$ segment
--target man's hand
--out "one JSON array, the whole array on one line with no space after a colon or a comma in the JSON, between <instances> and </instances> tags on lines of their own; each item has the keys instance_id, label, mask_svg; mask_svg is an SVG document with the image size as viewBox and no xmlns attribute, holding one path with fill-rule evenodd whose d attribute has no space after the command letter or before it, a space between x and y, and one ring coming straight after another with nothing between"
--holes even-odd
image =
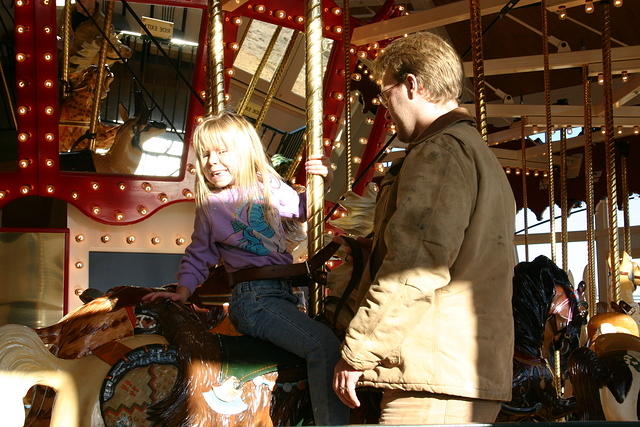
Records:
<instances>
[{"instance_id":1,"label":"man's hand","mask_svg":"<svg viewBox=\"0 0 640 427\"><path fill-rule=\"evenodd\" d=\"M340 359L334 369L333 389L341 401L347 406L352 409L360 406L360 403L357 397L355 389L358 380L363 375L363 371L353 369L344 359Z\"/></svg>"},{"instance_id":2,"label":"man's hand","mask_svg":"<svg viewBox=\"0 0 640 427\"><path fill-rule=\"evenodd\" d=\"M158 299L166 299L185 304L190 295L190 291L186 288L182 286L178 286L175 293L173 292L166 292L162 291L156 292L152 292L147 294L142 297L142 303L148 303L156 301Z\"/></svg>"}]
</instances>

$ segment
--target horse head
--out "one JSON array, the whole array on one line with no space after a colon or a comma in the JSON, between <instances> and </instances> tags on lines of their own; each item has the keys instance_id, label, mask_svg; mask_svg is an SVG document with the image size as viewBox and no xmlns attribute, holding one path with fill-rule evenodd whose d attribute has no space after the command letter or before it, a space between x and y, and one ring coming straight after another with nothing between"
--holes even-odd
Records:
<instances>
[{"instance_id":1,"label":"horse head","mask_svg":"<svg viewBox=\"0 0 640 427\"><path fill-rule=\"evenodd\" d=\"M92 153L96 173L131 174L135 173L143 154L142 147L146 141L165 132L166 123L150 120L152 111L147 106L141 91L135 91L135 114L130 117L125 107L120 104L120 114L124 123L117 129L113 144L106 154Z\"/></svg>"},{"instance_id":2,"label":"horse head","mask_svg":"<svg viewBox=\"0 0 640 427\"><path fill-rule=\"evenodd\" d=\"M101 30L104 26L104 16L97 7L91 19L87 19L77 26L74 32L70 55L70 63L76 65L76 71L79 71L87 67L98 63L98 57L103 38ZM132 50L120 41L120 36L115 34L111 28L109 34L109 39L110 43L107 44L106 64L109 65L132 57Z\"/></svg>"}]
</instances>

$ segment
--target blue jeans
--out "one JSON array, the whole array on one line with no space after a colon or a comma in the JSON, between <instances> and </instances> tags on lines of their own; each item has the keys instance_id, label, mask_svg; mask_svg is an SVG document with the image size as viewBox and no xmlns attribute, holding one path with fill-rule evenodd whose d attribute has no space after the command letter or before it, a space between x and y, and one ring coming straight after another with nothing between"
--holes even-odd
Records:
<instances>
[{"instance_id":1,"label":"blue jeans","mask_svg":"<svg viewBox=\"0 0 640 427\"><path fill-rule=\"evenodd\" d=\"M319 425L346 425L349 420L349 409L341 403L332 388L333 369L340 357L339 347L340 343L332 331L325 325L312 319L297 309L297 298L292 294L289 280L259 280L239 283L233 288L229 314L239 332L268 341L288 351L306 359L309 388L315 423Z\"/></svg>"}]
</instances>

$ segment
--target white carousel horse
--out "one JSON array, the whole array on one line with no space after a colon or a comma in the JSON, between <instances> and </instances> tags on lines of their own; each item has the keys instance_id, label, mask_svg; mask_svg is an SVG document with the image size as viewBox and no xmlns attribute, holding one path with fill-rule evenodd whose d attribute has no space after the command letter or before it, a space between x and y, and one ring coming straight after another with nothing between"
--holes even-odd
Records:
<instances>
[{"instance_id":1,"label":"white carousel horse","mask_svg":"<svg viewBox=\"0 0 640 427\"><path fill-rule=\"evenodd\" d=\"M38 384L53 387L57 392L51 415L52 426L146 425L207 426L211 425L264 426L294 423L299 412L299 405L306 389L301 383L299 359L284 355L281 351L248 337L225 337L209 332L195 312L175 303L160 303L142 307L135 326L148 332L161 332L165 336L139 334L113 339L133 329L127 316L127 308L150 289L126 287L90 302L56 325L36 331L21 325L4 325L0 330L0 408L6 415L5 425L22 425L25 418L23 398L31 386ZM51 353L44 343L49 343L58 353L75 359L61 359ZM266 353L276 359L261 358ZM44 420L30 413L31 419Z\"/></svg>"}]
</instances>

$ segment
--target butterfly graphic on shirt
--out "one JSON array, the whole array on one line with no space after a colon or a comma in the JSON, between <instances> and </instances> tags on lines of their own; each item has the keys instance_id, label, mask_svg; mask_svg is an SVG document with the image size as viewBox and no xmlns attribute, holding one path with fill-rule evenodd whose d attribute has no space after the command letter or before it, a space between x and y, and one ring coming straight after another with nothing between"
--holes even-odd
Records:
<instances>
[{"instance_id":1,"label":"butterfly graphic on shirt","mask_svg":"<svg viewBox=\"0 0 640 427\"><path fill-rule=\"evenodd\" d=\"M236 245L249 252L262 256L270 255L273 251L282 252L278 243L273 239L277 234L266 220L263 205L253 203L244 205L238 210L237 219L233 219L231 223L235 236L240 233L239 240ZM242 222L238 218L247 218L247 223Z\"/></svg>"}]
</instances>

